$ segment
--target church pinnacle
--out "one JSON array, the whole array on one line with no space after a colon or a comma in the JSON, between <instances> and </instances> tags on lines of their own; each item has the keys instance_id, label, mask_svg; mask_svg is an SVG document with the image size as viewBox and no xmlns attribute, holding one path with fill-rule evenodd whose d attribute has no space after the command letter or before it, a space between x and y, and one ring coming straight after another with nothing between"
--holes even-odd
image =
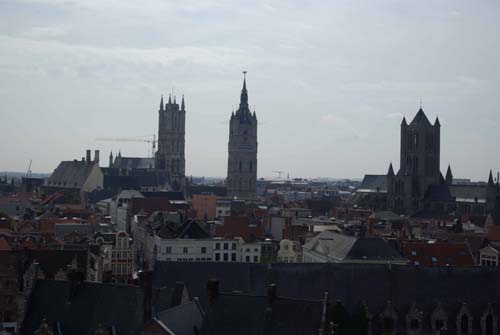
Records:
<instances>
[{"instance_id":1,"label":"church pinnacle","mask_svg":"<svg viewBox=\"0 0 500 335\"><path fill-rule=\"evenodd\" d=\"M244 77L243 87L241 92L240 103L240 108L244 106L247 107L248 107L248 94L246 86L246 75L247 71L243 71Z\"/></svg>"}]
</instances>

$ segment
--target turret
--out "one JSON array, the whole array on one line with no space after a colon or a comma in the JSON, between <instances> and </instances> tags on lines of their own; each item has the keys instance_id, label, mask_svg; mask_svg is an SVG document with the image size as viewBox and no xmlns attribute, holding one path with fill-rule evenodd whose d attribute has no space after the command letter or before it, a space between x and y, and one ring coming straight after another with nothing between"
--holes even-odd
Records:
<instances>
[{"instance_id":1,"label":"turret","mask_svg":"<svg viewBox=\"0 0 500 335\"><path fill-rule=\"evenodd\" d=\"M185 111L185 104L184 95L182 95L181 107L181 111Z\"/></svg>"},{"instance_id":2,"label":"turret","mask_svg":"<svg viewBox=\"0 0 500 335\"><path fill-rule=\"evenodd\" d=\"M391 161L388 171L387 176L391 176L391 177L395 175L392 163Z\"/></svg>"},{"instance_id":3,"label":"turret","mask_svg":"<svg viewBox=\"0 0 500 335\"><path fill-rule=\"evenodd\" d=\"M165 110L164 109L164 107L163 94L161 95L160 110L161 111Z\"/></svg>"},{"instance_id":4,"label":"turret","mask_svg":"<svg viewBox=\"0 0 500 335\"><path fill-rule=\"evenodd\" d=\"M445 179L447 184L450 185L454 184L453 183L453 177L450 165L448 165L448 169L447 170Z\"/></svg>"},{"instance_id":5,"label":"turret","mask_svg":"<svg viewBox=\"0 0 500 335\"><path fill-rule=\"evenodd\" d=\"M489 175L488 181L488 185L489 185L493 186L494 184L493 176L492 174L492 170L490 170Z\"/></svg>"},{"instance_id":6,"label":"turret","mask_svg":"<svg viewBox=\"0 0 500 335\"><path fill-rule=\"evenodd\" d=\"M109 167L112 167L113 163L113 154L111 150L109 158Z\"/></svg>"}]
</instances>

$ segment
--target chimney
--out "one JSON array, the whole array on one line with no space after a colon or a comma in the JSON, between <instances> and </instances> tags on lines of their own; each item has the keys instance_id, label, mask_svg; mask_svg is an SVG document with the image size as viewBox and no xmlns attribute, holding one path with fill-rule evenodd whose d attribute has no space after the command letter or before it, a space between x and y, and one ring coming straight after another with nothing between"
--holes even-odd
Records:
<instances>
[{"instance_id":1,"label":"chimney","mask_svg":"<svg viewBox=\"0 0 500 335\"><path fill-rule=\"evenodd\" d=\"M98 164L99 162L100 155L100 151L99 150L95 150L94 153L94 162Z\"/></svg>"},{"instance_id":2,"label":"chimney","mask_svg":"<svg viewBox=\"0 0 500 335\"><path fill-rule=\"evenodd\" d=\"M86 160L87 162L91 162L91 150L86 150Z\"/></svg>"},{"instance_id":3,"label":"chimney","mask_svg":"<svg viewBox=\"0 0 500 335\"><path fill-rule=\"evenodd\" d=\"M207 282L207 294L208 302L210 307L214 305L217 298L219 294L219 281L216 279L209 279Z\"/></svg>"},{"instance_id":4,"label":"chimney","mask_svg":"<svg viewBox=\"0 0 500 335\"><path fill-rule=\"evenodd\" d=\"M152 284L152 271L141 271L138 273L139 281L139 285L143 290L144 298L143 302L144 322L146 322L152 319L152 289L153 291Z\"/></svg>"},{"instance_id":5,"label":"chimney","mask_svg":"<svg viewBox=\"0 0 500 335\"><path fill-rule=\"evenodd\" d=\"M83 282L84 278L83 273L72 268L71 264L68 264L66 273L69 284L69 287L68 302L72 303L74 299L77 294L78 289L81 283Z\"/></svg>"},{"instance_id":6,"label":"chimney","mask_svg":"<svg viewBox=\"0 0 500 335\"><path fill-rule=\"evenodd\" d=\"M277 285L274 283L273 283L269 285L267 289L267 293L268 301L269 305L272 305L276 299L277 295Z\"/></svg>"}]
</instances>

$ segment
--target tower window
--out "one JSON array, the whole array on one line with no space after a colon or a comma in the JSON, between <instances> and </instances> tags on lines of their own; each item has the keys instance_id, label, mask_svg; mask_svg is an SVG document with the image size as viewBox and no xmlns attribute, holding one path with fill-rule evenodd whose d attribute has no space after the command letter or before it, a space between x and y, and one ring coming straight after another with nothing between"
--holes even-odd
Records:
<instances>
[{"instance_id":1,"label":"tower window","mask_svg":"<svg viewBox=\"0 0 500 335\"><path fill-rule=\"evenodd\" d=\"M249 162L249 171L252 172L253 170L253 162L251 159Z\"/></svg>"},{"instance_id":2,"label":"tower window","mask_svg":"<svg viewBox=\"0 0 500 335\"><path fill-rule=\"evenodd\" d=\"M239 161L239 172L242 172L243 166L243 162L241 161Z\"/></svg>"}]
</instances>

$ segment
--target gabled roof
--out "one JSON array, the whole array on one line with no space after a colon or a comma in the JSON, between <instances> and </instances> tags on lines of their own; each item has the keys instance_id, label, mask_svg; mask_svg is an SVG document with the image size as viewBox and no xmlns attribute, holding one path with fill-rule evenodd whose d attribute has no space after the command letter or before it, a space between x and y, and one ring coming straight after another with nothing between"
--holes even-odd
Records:
<instances>
[{"instance_id":1,"label":"gabled roof","mask_svg":"<svg viewBox=\"0 0 500 335\"><path fill-rule=\"evenodd\" d=\"M385 175L365 175L362 182L360 186L358 187L357 192L387 192L387 176Z\"/></svg>"},{"instance_id":2,"label":"gabled roof","mask_svg":"<svg viewBox=\"0 0 500 335\"><path fill-rule=\"evenodd\" d=\"M196 300L167 309L158 313L156 317L159 320L166 326L176 335L192 335L195 328L201 330L203 319L203 312L201 306Z\"/></svg>"},{"instance_id":3,"label":"gabled roof","mask_svg":"<svg viewBox=\"0 0 500 335\"><path fill-rule=\"evenodd\" d=\"M206 335L250 335L265 334L282 335L317 334L320 328L323 309L323 300L304 300L278 297L270 304L267 296L253 296L242 294L221 293L217 296L215 303L207 313L201 334Z\"/></svg>"},{"instance_id":4,"label":"gabled roof","mask_svg":"<svg viewBox=\"0 0 500 335\"><path fill-rule=\"evenodd\" d=\"M412 263L424 266L471 266L475 265L473 256L469 247L466 243L438 242L431 243L418 241L403 241L401 244L401 248L405 256L412 261Z\"/></svg>"},{"instance_id":5,"label":"gabled roof","mask_svg":"<svg viewBox=\"0 0 500 335\"><path fill-rule=\"evenodd\" d=\"M376 237L359 238L338 233L331 231L323 231L303 246L303 249L308 249L327 258L332 262L339 262L362 261L371 262L375 261L380 262L403 262L407 261L395 250L380 238Z\"/></svg>"},{"instance_id":6,"label":"gabled roof","mask_svg":"<svg viewBox=\"0 0 500 335\"><path fill-rule=\"evenodd\" d=\"M73 283L69 281L38 280L35 285L28 306L23 329L23 335L31 335L39 327L44 317L51 326L58 322L63 334L80 335L94 334L99 324L106 326L114 326L119 334L136 334L141 330L144 322L144 293L140 287L127 285L92 283L87 282Z\"/></svg>"},{"instance_id":7,"label":"gabled roof","mask_svg":"<svg viewBox=\"0 0 500 335\"><path fill-rule=\"evenodd\" d=\"M427 117L422 109L423 108L420 108L412 121L411 120L410 126L420 126L422 125L431 126L431 124Z\"/></svg>"},{"instance_id":8,"label":"gabled roof","mask_svg":"<svg viewBox=\"0 0 500 335\"><path fill-rule=\"evenodd\" d=\"M92 162L73 160L75 161L62 161L54 171L48 180L47 185L51 187L70 188L75 188L79 189L84 185L87 179L91 172L97 164L96 162Z\"/></svg>"}]
</instances>

